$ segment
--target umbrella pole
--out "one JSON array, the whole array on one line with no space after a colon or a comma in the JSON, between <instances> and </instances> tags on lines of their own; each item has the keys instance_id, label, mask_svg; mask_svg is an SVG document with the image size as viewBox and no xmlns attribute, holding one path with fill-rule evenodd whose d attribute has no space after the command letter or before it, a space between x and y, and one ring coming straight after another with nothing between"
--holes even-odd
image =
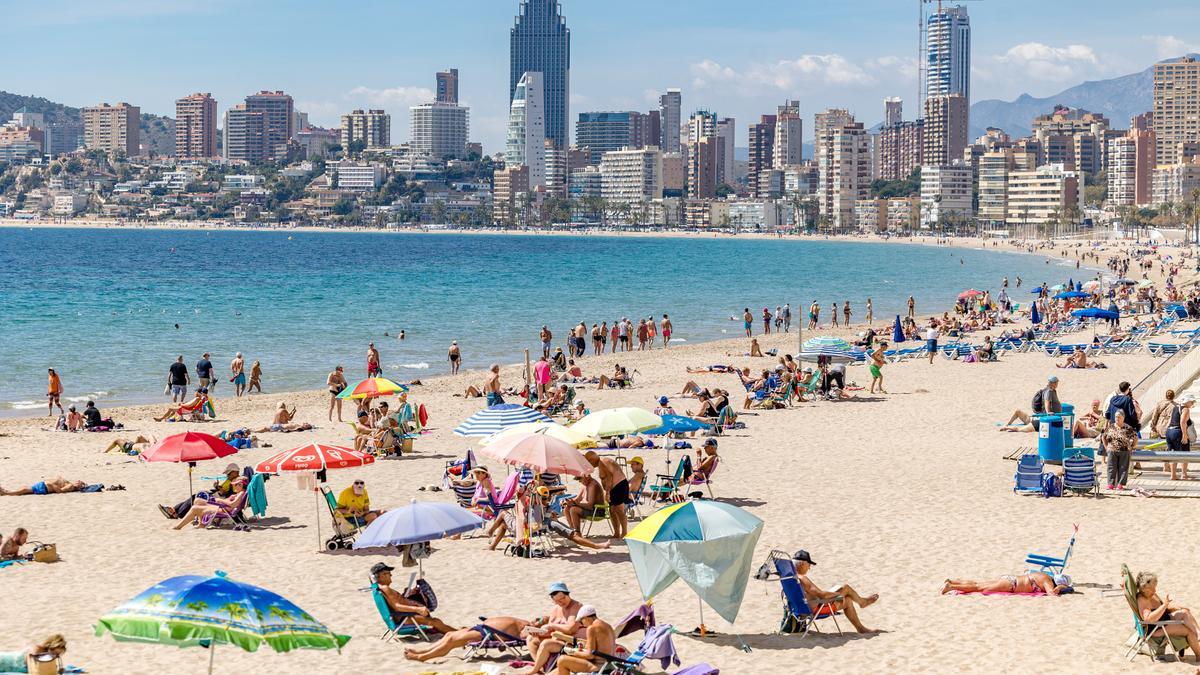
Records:
<instances>
[{"instance_id":1,"label":"umbrella pole","mask_svg":"<svg viewBox=\"0 0 1200 675\"><path fill-rule=\"evenodd\" d=\"M703 601L698 595L698 601L700 618L699 633L701 637L707 636L707 629L704 622L703 611Z\"/></svg>"},{"instance_id":2,"label":"umbrella pole","mask_svg":"<svg viewBox=\"0 0 1200 675\"><path fill-rule=\"evenodd\" d=\"M315 491L317 499L317 526L318 548L318 554L323 550L321 543L321 527L320 508L321 506L320 501L323 495L322 495L319 484L318 485Z\"/></svg>"},{"instance_id":3,"label":"umbrella pole","mask_svg":"<svg viewBox=\"0 0 1200 675\"><path fill-rule=\"evenodd\" d=\"M212 675L213 671L215 654L216 642L211 640L209 645L210 655L208 669L208 675Z\"/></svg>"},{"instance_id":4,"label":"umbrella pole","mask_svg":"<svg viewBox=\"0 0 1200 675\"><path fill-rule=\"evenodd\" d=\"M193 489L193 468L195 464L189 461L187 471L189 486L188 494L192 496L196 495Z\"/></svg>"}]
</instances>

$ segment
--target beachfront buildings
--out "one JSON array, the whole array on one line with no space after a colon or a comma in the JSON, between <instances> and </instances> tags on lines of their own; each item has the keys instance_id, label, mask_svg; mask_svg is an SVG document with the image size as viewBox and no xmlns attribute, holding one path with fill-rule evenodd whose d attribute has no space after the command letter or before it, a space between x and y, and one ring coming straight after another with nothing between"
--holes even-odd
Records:
<instances>
[{"instance_id":1,"label":"beachfront buildings","mask_svg":"<svg viewBox=\"0 0 1200 675\"><path fill-rule=\"evenodd\" d=\"M720 140L713 136L703 136L696 141L688 143L687 168L687 197L696 200L706 200L715 198L718 184L716 180Z\"/></svg>"},{"instance_id":2,"label":"beachfront buildings","mask_svg":"<svg viewBox=\"0 0 1200 675\"><path fill-rule=\"evenodd\" d=\"M798 165L803 161L803 120L801 116L799 101L789 100L777 108L775 129L773 167L775 169L784 170L788 167Z\"/></svg>"},{"instance_id":3,"label":"beachfront buildings","mask_svg":"<svg viewBox=\"0 0 1200 675\"><path fill-rule=\"evenodd\" d=\"M923 227L932 227L954 219L963 220L971 217L973 213L974 174L971 166L960 165L944 166L924 165L921 170L920 202L921 206L921 223Z\"/></svg>"},{"instance_id":4,"label":"beachfront buildings","mask_svg":"<svg viewBox=\"0 0 1200 675\"><path fill-rule=\"evenodd\" d=\"M435 102L440 103L459 104L459 71L456 69L447 69L449 70L437 72L435 76L436 80Z\"/></svg>"},{"instance_id":5,"label":"beachfront buildings","mask_svg":"<svg viewBox=\"0 0 1200 675\"><path fill-rule=\"evenodd\" d=\"M601 184L601 196L611 204L631 204L647 202L663 198L663 170L662 153L656 146L644 148L629 148L605 153L600 164Z\"/></svg>"},{"instance_id":6,"label":"beachfront buildings","mask_svg":"<svg viewBox=\"0 0 1200 675\"><path fill-rule=\"evenodd\" d=\"M243 102L226 111L224 125L223 152L226 159L246 162L252 164L261 164L268 161L269 155L266 143L266 125L264 115L261 111L250 111Z\"/></svg>"},{"instance_id":7,"label":"beachfront buildings","mask_svg":"<svg viewBox=\"0 0 1200 675\"><path fill-rule=\"evenodd\" d=\"M639 148L649 146L658 146L659 140L657 130L652 129L651 116L635 111L623 111L619 112L584 112L579 114L576 126L575 140L577 147L588 150L590 164L598 165L605 153L616 151L625 148Z\"/></svg>"},{"instance_id":8,"label":"beachfront buildings","mask_svg":"<svg viewBox=\"0 0 1200 675\"><path fill-rule=\"evenodd\" d=\"M1185 162L1184 151L1185 144L1200 141L1200 62L1192 57L1185 57L1179 60L1155 64L1154 69L1154 80L1153 125L1156 137L1156 154L1159 164L1165 165L1178 164Z\"/></svg>"},{"instance_id":9,"label":"beachfront buildings","mask_svg":"<svg viewBox=\"0 0 1200 675\"><path fill-rule=\"evenodd\" d=\"M680 132L682 123L681 111L682 105L682 94L679 88L668 89L666 93L660 96L659 107L661 141L659 145L665 154L681 154L681 136Z\"/></svg>"},{"instance_id":10,"label":"beachfront buildings","mask_svg":"<svg viewBox=\"0 0 1200 675\"><path fill-rule=\"evenodd\" d=\"M218 157L217 148L217 101L208 93L195 93L176 100L175 131L175 154L178 159L203 160Z\"/></svg>"},{"instance_id":11,"label":"beachfront buildings","mask_svg":"<svg viewBox=\"0 0 1200 675\"><path fill-rule=\"evenodd\" d=\"M363 148L375 149L389 147L391 143L391 116L381 109L362 110L357 108L350 113L341 115L340 132L340 142L343 147L349 149L353 143L361 144Z\"/></svg>"},{"instance_id":12,"label":"beachfront buildings","mask_svg":"<svg viewBox=\"0 0 1200 675\"><path fill-rule=\"evenodd\" d=\"M29 119L30 116L19 116L14 113L14 118L0 127L0 161L13 164L24 164L32 158L38 157L44 152L46 145L45 132L36 125L42 122L39 114L36 119Z\"/></svg>"},{"instance_id":13,"label":"beachfront buildings","mask_svg":"<svg viewBox=\"0 0 1200 675\"><path fill-rule=\"evenodd\" d=\"M337 162L329 162L326 166L326 176L336 177L336 181L331 181L331 187L336 189L363 192L374 191L382 184L383 176L383 167L378 164L344 160Z\"/></svg>"},{"instance_id":14,"label":"beachfront buildings","mask_svg":"<svg viewBox=\"0 0 1200 675\"><path fill-rule=\"evenodd\" d=\"M835 228L848 228L854 225L854 205L857 200L867 196L871 179L870 146L868 136L861 123L856 123L849 111L842 109L830 109L815 115L814 131L816 136L816 157L818 169L818 203L821 217Z\"/></svg>"},{"instance_id":15,"label":"beachfront buildings","mask_svg":"<svg viewBox=\"0 0 1200 675\"><path fill-rule=\"evenodd\" d=\"M1152 198L1152 182L1155 165L1155 133L1150 129L1143 115L1133 120L1132 127L1126 134L1109 140L1107 147L1107 175L1108 183L1107 202L1114 206L1139 206L1151 204Z\"/></svg>"},{"instance_id":16,"label":"beachfront buildings","mask_svg":"<svg viewBox=\"0 0 1200 675\"><path fill-rule=\"evenodd\" d=\"M262 113L262 138L267 160L278 161L286 158L289 143L294 135L296 119L294 113L294 105L292 97L282 91L264 91L245 97L245 109L252 113Z\"/></svg>"},{"instance_id":17,"label":"beachfront buildings","mask_svg":"<svg viewBox=\"0 0 1200 675\"><path fill-rule=\"evenodd\" d=\"M922 132L922 165L946 166L962 159L964 150L967 146L969 117L969 102L964 94L932 94L926 99L924 125Z\"/></svg>"},{"instance_id":18,"label":"beachfront buildings","mask_svg":"<svg viewBox=\"0 0 1200 675\"><path fill-rule=\"evenodd\" d=\"M970 101L971 49L971 29L967 8L960 6L943 8L939 1L938 11L928 16L926 25L925 82L926 96L958 94Z\"/></svg>"},{"instance_id":19,"label":"beachfront buildings","mask_svg":"<svg viewBox=\"0 0 1200 675\"><path fill-rule=\"evenodd\" d=\"M547 137L545 97L543 86L544 78L541 72L526 72L520 79L511 103L507 130L505 160L506 166L529 166L528 183L530 189L545 185L545 140L552 140Z\"/></svg>"},{"instance_id":20,"label":"beachfront buildings","mask_svg":"<svg viewBox=\"0 0 1200 675\"><path fill-rule=\"evenodd\" d=\"M531 186L529 180L530 171L528 166L521 165L507 167L495 171L493 177L493 221L500 223L514 224L523 206L521 202L522 196L529 193Z\"/></svg>"},{"instance_id":21,"label":"beachfront buildings","mask_svg":"<svg viewBox=\"0 0 1200 675\"><path fill-rule=\"evenodd\" d=\"M1062 222L1077 222L1082 205L1082 190L1077 173L1059 164L1040 166L1033 170L1019 170L1008 173L1007 221L1010 226L1047 226Z\"/></svg>"},{"instance_id":22,"label":"beachfront buildings","mask_svg":"<svg viewBox=\"0 0 1200 675\"><path fill-rule=\"evenodd\" d=\"M552 140L558 149L565 149L570 145L569 132L570 31L562 14L561 3L556 0L522 0L514 25L510 32L510 103L515 104L521 81L529 73L540 73L539 87L544 93L544 138Z\"/></svg>"},{"instance_id":23,"label":"beachfront buildings","mask_svg":"<svg viewBox=\"0 0 1200 675\"><path fill-rule=\"evenodd\" d=\"M920 119L914 121L898 121L886 124L879 130L876 162L878 166L878 178L885 180L902 180L923 164L924 120Z\"/></svg>"},{"instance_id":24,"label":"beachfront buildings","mask_svg":"<svg viewBox=\"0 0 1200 675\"><path fill-rule=\"evenodd\" d=\"M409 150L415 154L426 155L440 160L447 157L460 159L468 156L468 147L470 108L456 103L441 101L433 101L410 107L410 124L411 128Z\"/></svg>"},{"instance_id":25,"label":"beachfront buildings","mask_svg":"<svg viewBox=\"0 0 1200 675\"><path fill-rule=\"evenodd\" d=\"M774 146L777 129L777 115L762 115L759 122L749 125L748 185L751 197L756 199L763 198L769 189L766 173L774 167Z\"/></svg>"},{"instance_id":26,"label":"beachfront buildings","mask_svg":"<svg viewBox=\"0 0 1200 675\"><path fill-rule=\"evenodd\" d=\"M1167 204L1176 204L1193 201L1197 190L1200 190L1200 164L1194 160L1186 163L1159 166L1152 173L1152 205L1157 207Z\"/></svg>"},{"instance_id":27,"label":"beachfront buildings","mask_svg":"<svg viewBox=\"0 0 1200 675\"><path fill-rule=\"evenodd\" d=\"M120 152L128 156L135 156L139 154L140 133L140 107L121 102L115 105L104 103L82 109L85 147L104 151L110 153Z\"/></svg>"},{"instance_id":28,"label":"beachfront buildings","mask_svg":"<svg viewBox=\"0 0 1200 675\"><path fill-rule=\"evenodd\" d=\"M1105 161L1105 148L1109 135L1109 121L1104 115L1083 110L1059 105L1050 113L1033 119L1032 138L1040 145L1039 164L1061 164L1068 169L1094 175L1103 169Z\"/></svg>"}]
</instances>

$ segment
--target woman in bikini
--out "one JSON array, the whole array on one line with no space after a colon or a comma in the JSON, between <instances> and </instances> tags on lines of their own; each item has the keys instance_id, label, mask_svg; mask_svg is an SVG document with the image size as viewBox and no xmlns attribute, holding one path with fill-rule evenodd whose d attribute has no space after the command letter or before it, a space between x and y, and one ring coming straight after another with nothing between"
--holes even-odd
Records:
<instances>
[{"instance_id":1,"label":"woman in bikini","mask_svg":"<svg viewBox=\"0 0 1200 675\"><path fill-rule=\"evenodd\" d=\"M993 580L979 581L946 579L940 593L944 594L954 591L960 593L996 593L1060 595L1071 588L1071 578L1066 575L1051 576L1041 572L1036 572L1018 576L1006 575Z\"/></svg>"}]
</instances>

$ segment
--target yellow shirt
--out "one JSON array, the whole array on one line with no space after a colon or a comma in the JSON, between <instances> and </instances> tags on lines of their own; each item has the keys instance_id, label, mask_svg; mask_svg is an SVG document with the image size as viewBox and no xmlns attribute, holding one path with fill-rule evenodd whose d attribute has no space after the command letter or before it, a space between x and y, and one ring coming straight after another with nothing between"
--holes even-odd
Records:
<instances>
[{"instance_id":1,"label":"yellow shirt","mask_svg":"<svg viewBox=\"0 0 1200 675\"><path fill-rule=\"evenodd\" d=\"M338 498L338 507L346 510L352 513L363 513L369 510L369 496L365 487L361 495L356 495L352 487L348 487L341 492Z\"/></svg>"}]
</instances>

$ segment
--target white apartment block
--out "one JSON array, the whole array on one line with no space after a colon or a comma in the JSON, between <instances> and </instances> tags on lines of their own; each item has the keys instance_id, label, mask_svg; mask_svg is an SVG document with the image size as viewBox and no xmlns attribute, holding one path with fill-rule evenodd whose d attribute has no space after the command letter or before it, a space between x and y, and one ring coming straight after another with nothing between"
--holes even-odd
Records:
<instances>
[{"instance_id":1,"label":"white apartment block","mask_svg":"<svg viewBox=\"0 0 1200 675\"><path fill-rule=\"evenodd\" d=\"M378 189L382 183L384 170L381 165L373 163L357 163L349 161L327 163L327 175L333 175L336 171L337 181L336 188L340 190L363 191L372 191Z\"/></svg>"},{"instance_id":2,"label":"white apartment block","mask_svg":"<svg viewBox=\"0 0 1200 675\"><path fill-rule=\"evenodd\" d=\"M855 223L855 202L868 196L871 180L871 169L869 137L861 122L834 129L832 135L828 170L829 210L824 214L835 228L852 228Z\"/></svg>"},{"instance_id":3,"label":"white apartment block","mask_svg":"<svg viewBox=\"0 0 1200 675\"><path fill-rule=\"evenodd\" d=\"M637 149L625 149L604 154L600 166L602 197L609 202L630 204L661 199L663 190L662 153L656 146Z\"/></svg>"},{"instance_id":4,"label":"white apartment block","mask_svg":"<svg viewBox=\"0 0 1200 675\"><path fill-rule=\"evenodd\" d=\"M529 166L529 190L545 185L545 166L546 112L543 74L539 72L526 72L519 81L511 104L506 141L505 166Z\"/></svg>"},{"instance_id":5,"label":"white apartment block","mask_svg":"<svg viewBox=\"0 0 1200 675\"><path fill-rule=\"evenodd\" d=\"M365 148L383 148L391 145L391 117L383 110L373 110L364 111L360 109L341 116L340 135L340 141L344 148L348 148L351 142L362 142Z\"/></svg>"},{"instance_id":6,"label":"white apartment block","mask_svg":"<svg viewBox=\"0 0 1200 675\"><path fill-rule=\"evenodd\" d=\"M1072 207L1082 208L1081 198L1082 194L1077 174L1072 171L1066 171L1061 164L1044 165L1034 170L1011 171L1009 175L1007 200L1009 225L1048 224L1061 217Z\"/></svg>"},{"instance_id":7,"label":"white apartment block","mask_svg":"<svg viewBox=\"0 0 1200 675\"><path fill-rule=\"evenodd\" d=\"M439 102L432 102L411 107L411 140L409 145L411 152L430 156L439 159L449 156L458 159L466 158L469 133L469 108L458 104Z\"/></svg>"},{"instance_id":8,"label":"white apartment block","mask_svg":"<svg viewBox=\"0 0 1200 675\"><path fill-rule=\"evenodd\" d=\"M974 178L972 169L968 166L937 166L927 165L922 167L921 176L921 226L932 226L949 217L970 217L973 212L973 200Z\"/></svg>"},{"instance_id":9,"label":"white apartment block","mask_svg":"<svg viewBox=\"0 0 1200 675\"><path fill-rule=\"evenodd\" d=\"M259 187L263 185L264 180L263 176L257 175L239 175L231 174L225 176L222 186L222 191L240 191Z\"/></svg>"},{"instance_id":10,"label":"white apartment block","mask_svg":"<svg viewBox=\"0 0 1200 675\"><path fill-rule=\"evenodd\" d=\"M1152 205L1156 207L1171 203L1176 204L1193 200L1192 193L1200 188L1200 164L1176 164L1157 167L1153 172L1152 183Z\"/></svg>"}]
</instances>

